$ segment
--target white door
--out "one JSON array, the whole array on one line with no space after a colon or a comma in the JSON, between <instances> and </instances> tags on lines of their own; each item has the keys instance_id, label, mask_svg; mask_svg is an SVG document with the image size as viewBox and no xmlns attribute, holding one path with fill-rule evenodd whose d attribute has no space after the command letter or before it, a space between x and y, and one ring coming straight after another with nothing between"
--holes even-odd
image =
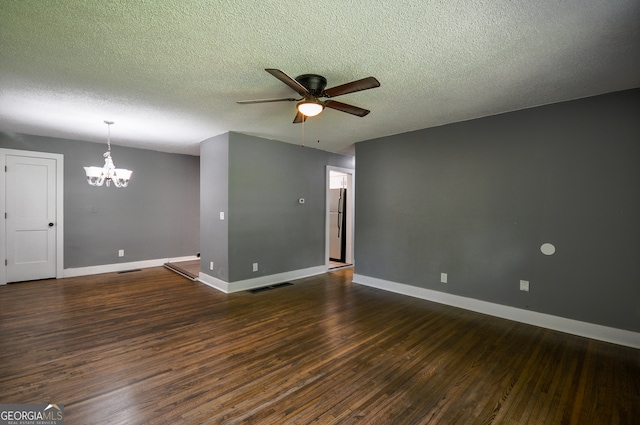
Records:
<instances>
[{"instance_id":1,"label":"white door","mask_svg":"<svg viewBox=\"0 0 640 425\"><path fill-rule=\"evenodd\" d=\"M5 223L6 229L6 282L13 282L51 278L56 278L57 252L56 254L57 216L56 200L57 176L55 159L13 155L6 155L6 203L5 207L6 215Z\"/></svg>"}]
</instances>

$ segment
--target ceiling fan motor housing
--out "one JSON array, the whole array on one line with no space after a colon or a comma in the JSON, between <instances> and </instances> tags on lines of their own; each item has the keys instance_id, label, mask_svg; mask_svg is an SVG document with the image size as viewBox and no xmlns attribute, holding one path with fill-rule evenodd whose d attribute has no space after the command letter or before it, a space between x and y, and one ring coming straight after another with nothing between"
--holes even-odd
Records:
<instances>
[{"instance_id":1,"label":"ceiling fan motor housing","mask_svg":"<svg viewBox=\"0 0 640 425\"><path fill-rule=\"evenodd\" d=\"M322 97L325 88L327 84L327 80L322 76L315 74L304 74L295 78L295 80L305 87L313 96L318 97Z\"/></svg>"}]
</instances>

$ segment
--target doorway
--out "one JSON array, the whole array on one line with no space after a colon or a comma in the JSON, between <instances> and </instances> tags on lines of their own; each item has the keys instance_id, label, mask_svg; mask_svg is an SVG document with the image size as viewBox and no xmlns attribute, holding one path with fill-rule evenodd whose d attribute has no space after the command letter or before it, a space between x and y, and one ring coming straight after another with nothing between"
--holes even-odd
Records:
<instances>
[{"instance_id":1,"label":"doorway","mask_svg":"<svg viewBox=\"0 0 640 425\"><path fill-rule=\"evenodd\" d=\"M5 169L0 175L0 207L4 214L4 222L0 227L0 284L32 280L63 277L63 155L37 152L6 149L0 149L0 168Z\"/></svg>"},{"instance_id":2,"label":"doorway","mask_svg":"<svg viewBox=\"0 0 640 425\"><path fill-rule=\"evenodd\" d=\"M326 233L325 256L328 269L333 269L352 266L354 259L353 251L354 225L354 170L337 167L329 166L327 168Z\"/></svg>"}]
</instances>

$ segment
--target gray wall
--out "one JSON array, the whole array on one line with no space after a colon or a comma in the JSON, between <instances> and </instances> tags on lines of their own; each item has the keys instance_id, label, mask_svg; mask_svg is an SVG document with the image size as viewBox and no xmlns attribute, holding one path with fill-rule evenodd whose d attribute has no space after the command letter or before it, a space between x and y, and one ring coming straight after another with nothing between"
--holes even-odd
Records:
<instances>
[{"instance_id":1,"label":"gray wall","mask_svg":"<svg viewBox=\"0 0 640 425\"><path fill-rule=\"evenodd\" d=\"M102 155L106 150L106 144L101 144L54 138L0 132L0 147L63 154L65 167L64 172L64 268L72 268L195 255L199 250L199 158L195 156L163 153L155 151L129 148L112 145L112 155L116 166L133 170L131 182L127 188L90 187L87 183L83 167L89 165L102 166L104 162ZM125 249L125 257L118 257L118 249Z\"/></svg>"},{"instance_id":2,"label":"gray wall","mask_svg":"<svg viewBox=\"0 0 640 425\"><path fill-rule=\"evenodd\" d=\"M200 193L201 261L201 272L228 282L229 259L228 252L229 169L229 132L200 142L200 176L201 180ZM224 212L225 220L219 220L219 212ZM210 262L214 262L214 269L210 271Z\"/></svg>"},{"instance_id":3,"label":"gray wall","mask_svg":"<svg viewBox=\"0 0 640 425\"><path fill-rule=\"evenodd\" d=\"M552 105L357 143L355 273L505 305L632 331L640 331L640 129L640 89ZM546 242L554 243L558 251L552 256L542 255L539 247ZM519 291L519 279L530 280L530 293ZM448 273L448 284L440 283L440 272Z\"/></svg>"},{"instance_id":4,"label":"gray wall","mask_svg":"<svg viewBox=\"0 0 640 425\"><path fill-rule=\"evenodd\" d=\"M220 137L203 142L201 146L203 207L201 213L203 229L223 228L219 218L219 209L207 212L205 205L223 206L228 200L227 275L219 270L208 271L208 261L225 261L225 257L219 250L224 242L224 236L219 236L219 231L212 231L203 236L202 253L203 258L202 271L228 282L232 282L325 265L325 229L326 165L349 168L353 166L352 157L236 133L229 133L227 142L228 148L228 193L218 186L225 177L206 174L210 163L215 165L223 157L225 140ZM252 263L259 263L259 272L252 272ZM218 258L208 260L211 251L218 253ZM210 197L229 197L213 201ZM306 202L302 205L297 202L302 197Z\"/></svg>"}]
</instances>

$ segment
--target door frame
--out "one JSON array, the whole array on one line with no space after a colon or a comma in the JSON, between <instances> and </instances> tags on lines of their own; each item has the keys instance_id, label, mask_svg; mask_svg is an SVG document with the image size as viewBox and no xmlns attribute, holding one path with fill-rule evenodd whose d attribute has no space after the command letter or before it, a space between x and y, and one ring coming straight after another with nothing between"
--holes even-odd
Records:
<instances>
[{"instance_id":1,"label":"door frame","mask_svg":"<svg viewBox=\"0 0 640 425\"><path fill-rule=\"evenodd\" d=\"M7 155L21 156L37 158L51 159L56 161L56 266L56 278L59 279L63 277L64 271L64 170L64 155L51 153L0 148L0 216L3 220L0 230L0 285L7 284L7 277L5 261L6 257L6 222L3 217L6 211L6 159Z\"/></svg>"},{"instance_id":2,"label":"door frame","mask_svg":"<svg viewBox=\"0 0 640 425\"><path fill-rule=\"evenodd\" d=\"M329 269L330 265L329 255L330 247L330 172L335 171L349 175L347 187L347 209L346 213L347 229L347 237L345 257L347 263L355 264L354 251L354 240L355 234L354 230L355 224L355 169L332 166L326 166L326 205L325 212L326 216L325 223L325 259L327 270Z\"/></svg>"}]
</instances>

